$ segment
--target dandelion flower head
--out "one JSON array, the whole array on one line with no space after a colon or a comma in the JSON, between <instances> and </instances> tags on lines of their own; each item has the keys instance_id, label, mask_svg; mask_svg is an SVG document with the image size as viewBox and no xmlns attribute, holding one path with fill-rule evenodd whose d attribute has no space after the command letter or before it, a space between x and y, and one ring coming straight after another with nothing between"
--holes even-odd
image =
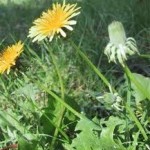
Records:
<instances>
[{"instance_id":1,"label":"dandelion flower head","mask_svg":"<svg viewBox=\"0 0 150 150\"><path fill-rule=\"evenodd\" d=\"M73 30L72 25L75 25L77 21L71 19L74 17L80 14L79 9L81 8L76 6L78 5L76 4L65 4L65 0L62 4L57 3L52 5L52 9L47 10L47 12L43 12L40 18L36 19L33 23L34 25L29 29L29 33L28 37L33 38L33 42L38 41L40 41L48 37L51 42L52 40L55 35L55 34L59 34L63 36L64 37L66 37L66 33L65 33L64 29L67 29L71 31Z\"/></svg>"},{"instance_id":2,"label":"dandelion flower head","mask_svg":"<svg viewBox=\"0 0 150 150\"><path fill-rule=\"evenodd\" d=\"M126 35L124 28L121 22L115 21L113 21L108 27L109 37L110 41L107 45L104 51L104 52L108 57L110 63L111 61L117 63L117 60L124 68L125 64L126 59L127 61L128 55L132 55L136 53L138 53L139 54L136 43L135 39L131 37L127 38Z\"/></svg>"},{"instance_id":3,"label":"dandelion flower head","mask_svg":"<svg viewBox=\"0 0 150 150\"><path fill-rule=\"evenodd\" d=\"M15 65L15 61L16 59L20 54L23 50L23 45L20 40L19 42L11 46L9 46L0 53L0 73L4 73L6 70L8 75L9 71L10 73L10 70L11 66Z\"/></svg>"}]
</instances>

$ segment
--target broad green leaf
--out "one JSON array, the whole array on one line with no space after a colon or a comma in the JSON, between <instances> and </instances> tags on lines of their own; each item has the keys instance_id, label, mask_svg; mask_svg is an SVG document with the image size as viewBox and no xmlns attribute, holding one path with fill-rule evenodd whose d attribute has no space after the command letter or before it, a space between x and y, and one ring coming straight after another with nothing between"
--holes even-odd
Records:
<instances>
[{"instance_id":1,"label":"broad green leaf","mask_svg":"<svg viewBox=\"0 0 150 150\"><path fill-rule=\"evenodd\" d=\"M147 93L147 97L146 98L146 94L145 96L142 91L138 90L140 89L138 88L137 87L133 82L131 85L133 90L133 94L135 98L137 103L147 98L149 98L150 98L150 78L149 77L145 77L142 75L135 73L132 74L135 79L140 83L142 89Z\"/></svg>"},{"instance_id":2,"label":"broad green leaf","mask_svg":"<svg viewBox=\"0 0 150 150\"><path fill-rule=\"evenodd\" d=\"M48 105L47 107L43 109L44 113L42 115L40 119L40 123L41 125L39 129L40 133L44 133L49 135L53 135L56 127L57 129L63 136L67 138L67 136L58 125L58 121L63 114L62 115L62 110L63 106L51 96L49 94Z\"/></svg>"},{"instance_id":3,"label":"broad green leaf","mask_svg":"<svg viewBox=\"0 0 150 150\"><path fill-rule=\"evenodd\" d=\"M61 104L54 99L54 98L49 95L47 96L49 96L48 99L48 106L42 110L44 110L44 112L40 119L41 126L40 130L46 134L51 134L52 136L55 128L55 124L56 125L59 118L62 114L61 113L61 108L62 108Z\"/></svg>"}]
</instances>

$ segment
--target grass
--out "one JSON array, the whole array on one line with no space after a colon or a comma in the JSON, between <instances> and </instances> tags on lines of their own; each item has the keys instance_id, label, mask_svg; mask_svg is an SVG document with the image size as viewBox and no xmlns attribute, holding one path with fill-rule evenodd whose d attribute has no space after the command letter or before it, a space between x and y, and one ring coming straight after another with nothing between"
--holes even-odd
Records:
<instances>
[{"instance_id":1,"label":"grass","mask_svg":"<svg viewBox=\"0 0 150 150\"><path fill-rule=\"evenodd\" d=\"M81 13L77 18L77 24L74 28L73 32L69 32L66 38L54 39L52 43L40 44L33 43L27 37L28 31L31 26L34 19L40 16L41 12L46 10L51 6L51 2L46 0L41 1L21 0L5 1L0 0L0 27L1 49L16 41L21 40L25 42L24 51L8 75L3 73L0 77L0 148L2 150L9 147L14 146L21 150L31 149L34 150L47 150L51 149L62 150L73 150L75 149L80 150L115 149L122 150L126 149L131 150L150 149L149 126L149 108L150 104L149 99L150 75L149 62L150 40L149 15L150 11L149 4L149 0L125 0L127 1L113 0L82 0L77 2L80 7L81 5ZM136 38L139 51L146 57L136 55L129 58L127 62L127 72L124 71L121 66L113 63L108 63L108 59L104 54L104 49L109 41L107 27L114 19L122 22L125 28L127 36ZM108 87L109 82L113 90ZM76 2L68 0L67 2Z\"/></svg>"}]
</instances>

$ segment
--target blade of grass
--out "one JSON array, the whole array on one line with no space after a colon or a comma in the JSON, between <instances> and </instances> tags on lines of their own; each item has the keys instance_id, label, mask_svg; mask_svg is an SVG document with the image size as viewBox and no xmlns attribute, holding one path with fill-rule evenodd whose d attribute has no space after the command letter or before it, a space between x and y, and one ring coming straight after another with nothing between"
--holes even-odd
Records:
<instances>
[{"instance_id":1,"label":"blade of grass","mask_svg":"<svg viewBox=\"0 0 150 150\"><path fill-rule=\"evenodd\" d=\"M97 69L94 65L84 53L71 41L71 43L74 48L84 60L91 68L101 79L109 89L109 90L111 93L115 90L113 88L105 76L101 73L99 69Z\"/></svg>"},{"instance_id":2,"label":"blade of grass","mask_svg":"<svg viewBox=\"0 0 150 150\"><path fill-rule=\"evenodd\" d=\"M37 55L35 51L31 49L27 44L26 46L28 50L30 55L33 54L31 55L35 56L37 61L36 62L42 67L44 71L47 71L46 68L41 61L41 58Z\"/></svg>"},{"instance_id":3,"label":"blade of grass","mask_svg":"<svg viewBox=\"0 0 150 150\"><path fill-rule=\"evenodd\" d=\"M150 55L148 54L140 54L140 57L146 58L150 59Z\"/></svg>"}]
</instances>

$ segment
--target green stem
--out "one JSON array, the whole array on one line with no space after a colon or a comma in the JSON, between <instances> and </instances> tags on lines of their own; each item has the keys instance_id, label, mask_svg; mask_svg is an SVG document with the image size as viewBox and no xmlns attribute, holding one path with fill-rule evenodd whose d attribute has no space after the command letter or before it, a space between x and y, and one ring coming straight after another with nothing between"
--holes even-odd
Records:
<instances>
[{"instance_id":1,"label":"green stem","mask_svg":"<svg viewBox=\"0 0 150 150\"><path fill-rule=\"evenodd\" d=\"M43 43L45 48L47 49L50 54L50 56L52 60L52 62L55 68L56 72L58 76L59 81L61 90L61 98L64 99L64 95L65 91L64 93L65 89L64 91L64 86L63 82L59 68L55 59L55 57L52 52L52 49L49 47L44 43Z\"/></svg>"},{"instance_id":2,"label":"green stem","mask_svg":"<svg viewBox=\"0 0 150 150\"><path fill-rule=\"evenodd\" d=\"M134 113L131 109L130 104L131 106L131 81L133 81L137 87L139 87L141 90L141 86L140 85L132 75L132 74L129 69L127 65L125 63L125 67L123 68L126 74L128 82L128 86L127 99L126 109L128 112L133 121L134 121L141 132L143 136L145 139L146 141L148 138L144 129L139 121L136 117Z\"/></svg>"},{"instance_id":3,"label":"green stem","mask_svg":"<svg viewBox=\"0 0 150 150\"><path fill-rule=\"evenodd\" d=\"M134 121L141 132L145 140L147 141L148 138L144 129L137 118L136 117L134 113L128 105L127 103L126 105L126 109L128 112L133 121Z\"/></svg>"},{"instance_id":4,"label":"green stem","mask_svg":"<svg viewBox=\"0 0 150 150\"><path fill-rule=\"evenodd\" d=\"M101 79L109 89L110 92L112 93L114 89L113 89L111 85L104 75L100 72L101 71L94 66L94 65L84 53L71 41L71 43L74 48L75 50L76 48L76 50L79 54L87 63L91 68L92 70L93 68L93 70Z\"/></svg>"},{"instance_id":5,"label":"green stem","mask_svg":"<svg viewBox=\"0 0 150 150\"><path fill-rule=\"evenodd\" d=\"M130 78L128 74L127 67L126 63L124 68L123 66L123 68L127 78L128 87L127 96L127 103L130 107L131 103L131 82Z\"/></svg>"},{"instance_id":6,"label":"green stem","mask_svg":"<svg viewBox=\"0 0 150 150\"><path fill-rule=\"evenodd\" d=\"M61 99L64 99L64 92L65 94L64 90L65 91L62 77L57 63L55 59L55 56L54 56L51 48L47 46L49 44L46 45L44 42L44 47L49 51L51 59L52 59L52 62L55 68L56 72L58 76L59 81L61 90ZM60 116L57 117L59 117L57 122L57 126L60 127L61 125L62 120L65 112L65 107L64 106L60 108ZM56 141L56 138L53 138L52 143L51 141L50 149L53 149L54 146ZM58 128L56 128L54 133L54 137L57 137L59 132Z\"/></svg>"}]
</instances>

